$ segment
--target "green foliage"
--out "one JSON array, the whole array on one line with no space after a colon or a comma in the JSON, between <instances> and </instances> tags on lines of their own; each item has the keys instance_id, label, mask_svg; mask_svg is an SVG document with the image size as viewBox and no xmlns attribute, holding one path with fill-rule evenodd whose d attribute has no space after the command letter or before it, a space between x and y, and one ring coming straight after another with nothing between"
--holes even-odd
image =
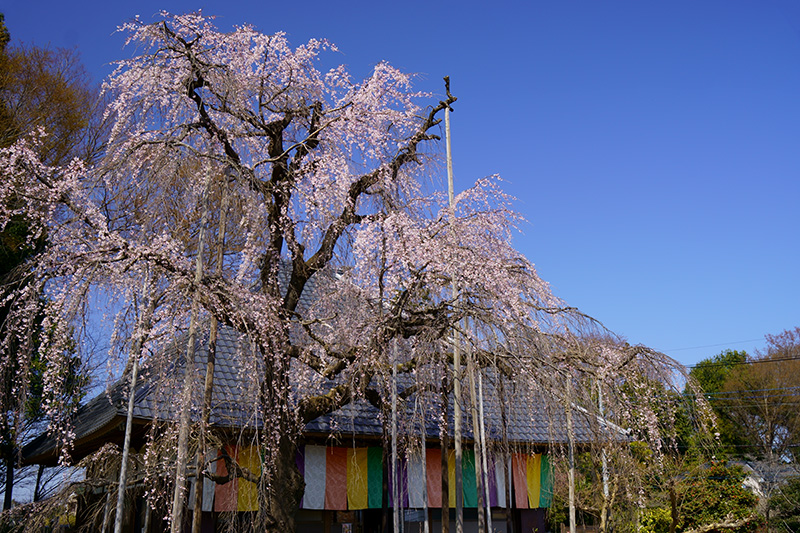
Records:
<instances>
[{"instance_id":1,"label":"green foliage","mask_svg":"<svg viewBox=\"0 0 800 533\"><path fill-rule=\"evenodd\" d=\"M726 350L708 359L701 360L690 372L690 376L697 380L699 384L705 392L710 393L720 392L732 370L739 366L747 360L747 353L743 351L730 350Z\"/></svg>"},{"instance_id":2,"label":"green foliage","mask_svg":"<svg viewBox=\"0 0 800 533\"><path fill-rule=\"evenodd\" d=\"M547 515L548 530L553 531L558 531L561 525L567 523L569 510L567 501L562 493L557 491L554 495L551 506L548 510Z\"/></svg>"},{"instance_id":3,"label":"green foliage","mask_svg":"<svg viewBox=\"0 0 800 533\"><path fill-rule=\"evenodd\" d=\"M743 486L745 474L741 467L737 466L730 467L720 463L716 463L705 469L689 480L681 496L682 502L680 512L681 516L680 525L682 530L692 529L708 524L723 521L730 515L735 519L747 518L755 513L758 498ZM735 533L755 532L761 522L757 520L737 529L729 530Z\"/></svg>"},{"instance_id":4,"label":"green foliage","mask_svg":"<svg viewBox=\"0 0 800 533\"><path fill-rule=\"evenodd\" d=\"M643 464L652 461L654 455L653 451L646 442L640 441L634 441L630 443L629 448L633 458Z\"/></svg>"},{"instance_id":5,"label":"green foliage","mask_svg":"<svg viewBox=\"0 0 800 533\"><path fill-rule=\"evenodd\" d=\"M671 514L670 509L662 507L651 508L643 509L640 514L639 533L668 533L670 528L671 520Z\"/></svg>"},{"instance_id":6,"label":"green foliage","mask_svg":"<svg viewBox=\"0 0 800 533\"><path fill-rule=\"evenodd\" d=\"M792 477L769 500L769 506L771 510L770 523L781 532L792 533L800 531L800 477Z\"/></svg>"},{"instance_id":7,"label":"green foliage","mask_svg":"<svg viewBox=\"0 0 800 533\"><path fill-rule=\"evenodd\" d=\"M731 417L725 406L721 405L718 393L722 392L733 374L747 361L748 355L745 351L726 350L716 355L700 362L690 371L690 376L696 380L705 393L717 418L717 430L719 434L719 442L722 447L723 455L740 456L747 450L747 442L737 424Z\"/></svg>"}]
</instances>

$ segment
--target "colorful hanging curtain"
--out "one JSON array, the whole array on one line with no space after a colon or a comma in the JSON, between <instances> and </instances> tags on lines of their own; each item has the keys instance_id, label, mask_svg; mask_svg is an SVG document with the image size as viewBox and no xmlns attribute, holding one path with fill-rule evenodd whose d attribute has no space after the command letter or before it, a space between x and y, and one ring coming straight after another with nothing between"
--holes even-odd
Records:
<instances>
[{"instance_id":1,"label":"colorful hanging curtain","mask_svg":"<svg viewBox=\"0 0 800 533\"><path fill-rule=\"evenodd\" d=\"M442 487L441 466L442 456L441 449L428 449L426 455L426 470L428 502L428 507L433 508L441 508L442 504Z\"/></svg>"},{"instance_id":2,"label":"colorful hanging curtain","mask_svg":"<svg viewBox=\"0 0 800 533\"><path fill-rule=\"evenodd\" d=\"M368 447L368 508L377 509L382 507L382 488L383 480L382 457L383 451L381 447Z\"/></svg>"},{"instance_id":3,"label":"colorful hanging curtain","mask_svg":"<svg viewBox=\"0 0 800 533\"><path fill-rule=\"evenodd\" d=\"M534 454L530 455L517 453L512 455L512 465L515 506L521 509L543 507L549 507L552 500L552 475L549 460L544 460L542 454Z\"/></svg>"},{"instance_id":4,"label":"colorful hanging curtain","mask_svg":"<svg viewBox=\"0 0 800 533\"><path fill-rule=\"evenodd\" d=\"M202 494L202 512L208 512L213 511L213 506L215 491L215 482L210 479L203 477L202 482L203 491ZM216 474L216 461L212 461L217 457L217 450L212 450L206 457L206 461L207 465L206 469L212 474ZM192 476L190 479L191 485L188 500L188 506L189 510L194 510L195 493L197 485L196 477Z\"/></svg>"},{"instance_id":5,"label":"colorful hanging curtain","mask_svg":"<svg viewBox=\"0 0 800 533\"><path fill-rule=\"evenodd\" d=\"M303 509L340 510L380 509L382 505L383 477L382 447L361 447L355 448L306 445L298 450L296 464L305 481L305 490L301 504ZM398 463L400 505L407 508L440 508L442 501L441 449L426 449L424 454L418 450ZM553 476L549 457L542 454L527 454L516 453L510 455L508 479L511 483L512 504L518 509L526 509L551 506L553 493ZM204 507L216 511L256 511L258 506L257 489L255 483L236 477L225 484L217 484L214 491L204 491ZM506 471L501 456L488 458L488 471L489 504L493 507L506 507ZM462 459L463 503L465 508L477 508L478 497L475 470L475 456L473 450L464 449ZM261 472L261 459L255 447L224 446L224 451L240 465L257 475ZM455 455L453 450L448 451L448 505L455 508ZM216 474L223 476L228 475L225 463L221 458L216 463ZM391 475L388 481L388 503L393 507ZM213 507L206 494L213 495Z\"/></svg>"},{"instance_id":6,"label":"colorful hanging curtain","mask_svg":"<svg viewBox=\"0 0 800 533\"><path fill-rule=\"evenodd\" d=\"M379 447L360 448L328 447L308 445L298 451L297 465L303 464L302 472L306 486L301 508L308 509L351 510L373 508L381 508L383 477L381 457L383 450Z\"/></svg>"},{"instance_id":7,"label":"colorful hanging curtain","mask_svg":"<svg viewBox=\"0 0 800 533\"><path fill-rule=\"evenodd\" d=\"M217 484L215 492L215 496L214 511L220 512L229 511L235 511L237 507L237 498L239 478L234 478L224 484ZM217 475L227 477L228 473L225 462L222 458L223 452L222 449L219 453L220 458L217 462ZM236 459L236 446L225 445L224 451L230 458Z\"/></svg>"},{"instance_id":8,"label":"colorful hanging curtain","mask_svg":"<svg viewBox=\"0 0 800 533\"><path fill-rule=\"evenodd\" d=\"M416 450L407 457L407 476L408 498L408 508L423 508L427 507L426 492L426 464L422 450Z\"/></svg>"},{"instance_id":9,"label":"colorful hanging curtain","mask_svg":"<svg viewBox=\"0 0 800 533\"><path fill-rule=\"evenodd\" d=\"M258 507L258 498L257 487L255 483L241 478L234 478L224 484L217 484L214 493L214 511L220 512L233 511L256 511ZM233 445L225 445L224 452L242 467L248 469L254 476L259 476L261 472L261 458L257 447L250 446L244 447ZM216 473L221 476L226 476L228 472L220 450L218 456L220 457L216 463Z\"/></svg>"},{"instance_id":10,"label":"colorful hanging curtain","mask_svg":"<svg viewBox=\"0 0 800 533\"><path fill-rule=\"evenodd\" d=\"M494 457L490 456L487 460L489 472L488 479L489 483L490 507L506 507L506 492L505 471L503 467L502 457Z\"/></svg>"},{"instance_id":11,"label":"colorful hanging curtain","mask_svg":"<svg viewBox=\"0 0 800 533\"><path fill-rule=\"evenodd\" d=\"M258 488L256 483L243 479L239 479L239 490L237 496L237 511L258 511ZM237 461L240 466L247 469L255 476L260 476L261 472L261 458L257 447L250 446L238 449L238 456Z\"/></svg>"},{"instance_id":12,"label":"colorful hanging curtain","mask_svg":"<svg viewBox=\"0 0 800 533\"><path fill-rule=\"evenodd\" d=\"M307 509L324 509L326 480L325 455L325 446L305 446L304 463L304 471L305 489L302 504L302 508Z\"/></svg>"},{"instance_id":13,"label":"colorful hanging curtain","mask_svg":"<svg viewBox=\"0 0 800 533\"><path fill-rule=\"evenodd\" d=\"M349 509L354 510L359 510L368 508L369 504L369 457L367 448L349 448L347 452L347 504Z\"/></svg>"}]
</instances>

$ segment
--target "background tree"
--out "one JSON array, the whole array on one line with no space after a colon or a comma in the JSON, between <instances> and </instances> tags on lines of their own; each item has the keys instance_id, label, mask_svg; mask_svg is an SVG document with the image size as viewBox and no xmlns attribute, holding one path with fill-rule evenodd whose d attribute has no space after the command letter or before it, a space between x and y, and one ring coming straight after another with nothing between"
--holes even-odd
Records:
<instances>
[{"instance_id":1,"label":"background tree","mask_svg":"<svg viewBox=\"0 0 800 533\"><path fill-rule=\"evenodd\" d=\"M736 425L739 432L749 443L748 455L752 458L773 461L792 459L795 447L800 444L800 412L797 408L797 402L800 397L800 327L774 335L767 335L767 348L747 360L747 364L739 365L730 372L718 396L717 404Z\"/></svg>"},{"instance_id":2,"label":"background tree","mask_svg":"<svg viewBox=\"0 0 800 533\"><path fill-rule=\"evenodd\" d=\"M787 470L796 460L796 451L800 443L800 416L797 409L797 401L800 388L800 327L774 335L766 335L767 347L757 351L755 356L729 350L703 361L692 370L692 374L702 386L717 416L723 450L730 456L746 461L758 483L758 491L762 497L758 508L765 514L768 526L773 526L772 503L780 500L775 496L780 490Z\"/></svg>"},{"instance_id":3,"label":"background tree","mask_svg":"<svg viewBox=\"0 0 800 533\"><path fill-rule=\"evenodd\" d=\"M586 392L574 401L588 412L595 406L603 405L602 416L588 420L594 434L589 446L584 445L576 460L576 500L578 523L599 526L601 531L637 531L642 505L677 524L680 516L681 483L687 471L697 469L705 450L710 437L708 406L701 398L693 417L687 407L686 396L655 375L640 375L637 379L609 374L602 368L595 372L584 363L586 371L581 376L579 389ZM555 461L560 470L554 506L549 516L554 529L563 521L567 496L565 478L565 461ZM625 349L625 343L609 338L583 338L583 362L590 360L593 352L607 350L614 345ZM612 428L626 428L633 440L621 442L613 436ZM616 394L626 397L624 404L617 401L608 406L605 401Z\"/></svg>"},{"instance_id":4,"label":"background tree","mask_svg":"<svg viewBox=\"0 0 800 533\"><path fill-rule=\"evenodd\" d=\"M14 44L3 22L0 56L0 146L6 147L41 128L47 132L37 145L37 152L42 161L54 165L65 163L73 157L89 158L96 155L101 134L99 108L98 88L94 86L88 73L80 62L79 54L75 50L46 48L30 45Z\"/></svg>"},{"instance_id":5,"label":"background tree","mask_svg":"<svg viewBox=\"0 0 800 533\"><path fill-rule=\"evenodd\" d=\"M690 375L698 384L712 408L717 419L717 430L719 434L719 442L723 448L719 451L734 457L739 457L746 453L748 441L740 429L738 424L731 418L731 414L727 409L725 403L725 394L722 394L732 373L747 362L748 355L745 351L726 350L716 355L703 360L696 364L690 371ZM691 399L691 393L686 391Z\"/></svg>"},{"instance_id":6,"label":"background tree","mask_svg":"<svg viewBox=\"0 0 800 533\"><path fill-rule=\"evenodd\" d=\"M49 133L37 146L37 157L52 164L60 164L72 157L87 156L96 150L97 131L90 133L90 126L99 122L92 110L97 110L98 91L89 85L88 76L74 51L10 45L10 34L0 13L0 147L7 147L43 128ZM37 352L47 304L42 292L31 296L23 330L9 323L18 302L13 295L27 292L31 285L32 266L47 244L45 232L32 233L29 219L21 214L14 214L5 221L0 233L0 331L16 330L0 355L4 359L0 392L0 409L4 414L0 426L0 455L5 473L3 509L11 507L15 467L19 445L43 417L42 398L45 361ZM73 357L65 368L64 401L71 406L85 383L80 360ZM4 199L7 210L18 211L27 201L23 189Z\"/></svg>"},{"instance_id":7,"label":"background tree","mask_svg":"<svg viewBox=\"0 0 800 533\"><path fill-rule=\"evenodd\" d=\"M769 506L771 510L771 526L782 532L789 533L800 531L800 477L793 477L789 479L772 494L769 501Z\"/></svg>"},{"instance_id":8,"label":"background tree","mask_svg":"<svg viewBox=\"0 0 800 533\"><path fill-rule=\"evenodd\" d=\"M758 489L763 496L762 509L766 516L768 526L773 527L773 513L770 505L774 501L773 496L780 491L786 474L788 463L796 464L798 447L800 447L800 411L797 406L800 395L800 327L774 335L766 335L767 345L765 349L757 351L755 356L731 372L719 396L718 402L736 426L747 443L743 455L760 480Z\"/></svg>"}]
</instances>

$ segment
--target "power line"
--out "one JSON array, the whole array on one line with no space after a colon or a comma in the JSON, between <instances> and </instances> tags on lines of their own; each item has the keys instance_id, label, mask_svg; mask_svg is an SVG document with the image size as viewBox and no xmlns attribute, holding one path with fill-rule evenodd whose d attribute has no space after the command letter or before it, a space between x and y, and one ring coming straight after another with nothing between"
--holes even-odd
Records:
<instances>
[{"instance_id":1,"label":"power line","mask_svg":"<svg viewBox=\"0 0 800 533\"><path fill-rule=\"evenodd\" d=\"M718 396L733 395L741 393L770 392L796 390L800 390L800 386L790 386L786 387L781 387L758 389L742 389L725 391L711 392L705 392L698 394L691 393L686 395L696 397L701 395L704 396Z\"/></svg>"},{"instance_id":2,"label":"power line","mask_svg":"<svg viewBox=\"0 0 800 533\"><path fill-rule=\"evenodd\" d=\"M738 448L763 448L766 446L763 444L744 444L722 443L719 445L723 447ZM800 444L781 444L772 448L778 448L782 449L787 448L795 448L800 447ZM678 445L677 447L680 449L688 449L692 447L691 445Z\"/></svg>"},{"instance_id":3,"label":"power line","mask_svg":"<svg viewBox=\"0 0 800 533\"><path fill-rule=\"evenodd\" d=\"M726 346L734 344L739 344L758 341L762 341L764 338L759 338L755 339L751 339L747 340L735 341L724 343L715 344L700 346L680 348L665 350L665 352L685 351L686 350L699 349L717 347Z\"/></svg>"},{"instance_id":4,"label":"power line","mask_svg":"<svg viewBox=\"0 0 800 533\"><path fill-rule=\"evenodd\" d=\"M735 404L731 405L719 406L718 407L727 409L725 411L730 411L738 409L751 408L759 408L764 407L764 403L748 403L746 404ZM774 402L770 404L773 408L783 407L796 406L800 405L800 402L795 402L783 401L781 402Z\"/></svg>"},{"instance_id":5,"label":"power line","mask_svg":"<svg viewBox=\"0 0 800 533\"><path fill-rule=\"evenodd\" d=\"M706 361L691 365L687 365L686 368L693 369L700 367L701 368L705 368L721 366L737 366L751 364L757 364L800 360L800 355L798 356L792 356L780 358L758 359L743 361L722 362Z\"/></svg>"}]
</instances>

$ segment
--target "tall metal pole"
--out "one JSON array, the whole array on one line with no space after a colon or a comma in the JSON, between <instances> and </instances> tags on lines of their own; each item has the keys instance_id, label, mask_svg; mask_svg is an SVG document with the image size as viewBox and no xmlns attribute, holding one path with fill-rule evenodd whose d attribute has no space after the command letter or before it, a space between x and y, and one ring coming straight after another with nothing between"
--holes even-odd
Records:
<instances>
[{"instance_id":1,"label":"tall metal pole","mask_svg":"<svg viewBox=\"0 0 800 533\"><path fill-rule=\"evenodd\" d=\"M570 533L575 533L576 517L575 492L575 472L574 449L574 441L575 441L573 424L571 399L572 395L572 377L568 373L566 387L567 391L566 396L566 418L568 438L568 475L569 497L569 527Z\"/></svg>"},{"instance_id":2,"label":"tall metal pole","mask_svg":"<svg viewBox=\"0 0 800 533\"><path fill-rule=\"evenodd\" d=\"M482 377L482 373L479 369L478 377L479 418L480 422L479 434L481 443L481 452L482 470L484 478L483 483L485 495L485 500L487 530L491 533L493 530L489 483L488 456L486 433L485 427L484 408Z\"/></svg>"},{"instance_id":3,"label":"tall metal pole","mask_svg":"<svg viewBox=\"0 0 800 533\"><path fill-rule=\"evenodd\" d=\"M392 464L391 468L392 484L393 514L393 532L400 533L400 498L398 469L397 438L397 355L397 341L393 340L391 363L392 369L391 396L391 458Z\"/></svg>"},{"instance_id":4,"label":"tall metal pole","mask_svg":"<svg viewBox=\"0 0 800 533\"><path fill-rule=\"evenodd\" d=\"M456 533L463 533L463 490L462 467L462 426L460 372L461 365L460 356L459 336L458 331L454 329L453 333L454 381L453 385L454 401L454 433L455 455L455 481L456 515ZM455 218L454 205L454 194L450 119L450 109L449 104L445 109L446 151L448 182L448 195L450 207L450 218L452 222ZM452 288L454 301L458 293L457 285L454 280ZM449 79L445 79L449 86Z\"/></svg>"}]
</instances>

